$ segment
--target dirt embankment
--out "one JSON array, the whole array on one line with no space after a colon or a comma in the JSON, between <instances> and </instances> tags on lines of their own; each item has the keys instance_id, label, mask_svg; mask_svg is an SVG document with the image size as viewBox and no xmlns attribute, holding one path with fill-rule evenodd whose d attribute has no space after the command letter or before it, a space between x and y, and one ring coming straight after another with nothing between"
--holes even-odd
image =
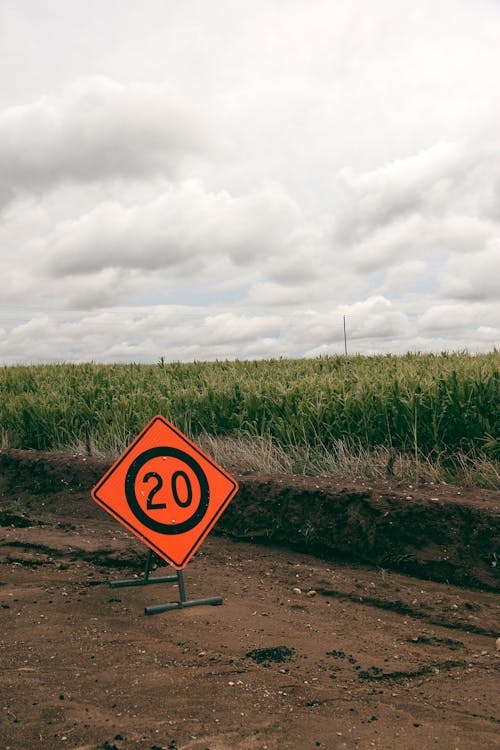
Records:
<instances>
[{"instance_id":1,"label":"dirt embankment","mask_svg":"<svg viewBox=\"0 0 500 750\"><path fill-rule=\"evenodd\" d=\"M236 539L266 542L290 547L332 560L356 561L439 581L498 590L500 585L500 493L441 484L424 484L416 485L385 482L348 481L331 477L271 476L251 474L237 476L240 486L239 492L217 524L214 533L224 533ZM10 513L17 500L28 508L38 506L34 498L46 496L54 507L66 513L90 513L89 508L81 507L91 489L109 467L109 462L95 458L47 452L0 450L0 481L10 502Z\"/></svg>"},{"instance_id":2,"label":"dirt embankment","mask_svg":"<svg viewBox=\"0 0 500 750\"><path fill-rule=\"evenodd\" d=\"M240 478L240 494L221 519L219 528L238 538L268 539L275 543L290 545L330 559L354 560L435 580L470 586L489 587L498 591L500 558L500 495L496 492L466 489L441 484L407 485L384 482L350 482L329 477L297 477L248 476Z\"/></svg>"}]
</instances>

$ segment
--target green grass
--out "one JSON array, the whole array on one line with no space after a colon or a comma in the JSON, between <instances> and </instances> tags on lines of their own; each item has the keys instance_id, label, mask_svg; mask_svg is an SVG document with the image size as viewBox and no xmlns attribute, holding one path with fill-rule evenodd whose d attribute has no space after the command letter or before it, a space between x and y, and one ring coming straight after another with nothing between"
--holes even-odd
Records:
<instances>
[{"instance_id":1,"label":"green grass","mask_svg":"<svg viewBox=\"0 0 500 750\"><path fill-rule=\"evenodd\" d=\"M4 447L59 449L80 443L93 450L115 453L127 445L155 414L160 413L193 438L200 436L262 438L286 451L337 450L340 442L351 451L390 451L412 459L413 463L432 461L443 465L460 455L462 461L480 459L499 460L500 352L480 355L461 353L391 355L194 363L165 363L162 358L157 365L98 365L90 363L78 365L12 366L0 368L0 430Z\"/></svg>"}]
</instances>

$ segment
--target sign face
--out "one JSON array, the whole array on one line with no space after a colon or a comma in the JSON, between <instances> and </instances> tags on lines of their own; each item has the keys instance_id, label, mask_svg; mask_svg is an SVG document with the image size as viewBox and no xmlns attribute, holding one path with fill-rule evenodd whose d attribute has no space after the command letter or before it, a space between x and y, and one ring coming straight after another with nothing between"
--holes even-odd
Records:
<instances>
[{"instance_id":1,"label":"sign face","mask_svg":"<svg viewBox=\"0 0 500 750\"><path fill-rule=\"evenodd\" d=\"M91 492L92 498L173 567L180 570L186 566L238 490L236 481L162 416L155 416Z\"/></svg>"}]
</instances>

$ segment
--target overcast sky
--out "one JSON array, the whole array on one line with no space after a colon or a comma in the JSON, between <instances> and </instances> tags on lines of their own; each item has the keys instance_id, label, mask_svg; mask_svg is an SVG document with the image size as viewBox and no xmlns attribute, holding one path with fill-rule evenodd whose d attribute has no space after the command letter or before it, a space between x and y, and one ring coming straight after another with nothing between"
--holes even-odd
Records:
<instances>
[{"instance_id":1,"label":"overcast sky","mask_svg":"<svg viewBox=\"0 0 500 750\"><path fill-rule=\"evenodd\" d=\"M211 0L0 0L0 363L157 361L310 356L342 353L344 315L350 353L462 350L487 351L500 343L500 0Z\"/></svg>"}]
</instances>

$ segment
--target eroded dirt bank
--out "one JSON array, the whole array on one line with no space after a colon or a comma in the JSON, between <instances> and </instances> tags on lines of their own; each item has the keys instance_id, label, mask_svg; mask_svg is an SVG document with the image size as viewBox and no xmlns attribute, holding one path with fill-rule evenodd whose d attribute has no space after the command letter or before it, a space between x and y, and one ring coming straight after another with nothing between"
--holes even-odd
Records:
<instances>
[{"instance_id":1,"label":"eroded dirt bank","mask_svg":"<svg viewBox=\"0 0 500 750\"><path fill-rule=\"evenodd\" d=\"M344 559L450 583L500 589L500 492L433 484L412 485L388 482L351 481L329 477L236 475L240 485L239 492L216 526L214 533L224 533L241 540L253 540L281 544L332 560ZM67 514L74 512L79 518L94 512L87 504L89 491L109 467L109 462L99 459L59 453L11 450L0 452L0 485L14 510L16 500L28 509L40 510L37 499L46 494L44 509Z\"/></svg>"},{"instance_id":2,"label":"eroded dirt bank","mask_svg":"<svg viewBox=\"0 0 500 750\"><path fill-rule=\"evenodd\" d=\"M498 658L495 647L499 619L494 548L498 510L496 493L471 493L447 487L422 488L345 485L333 488L329 479L244 477L238 498L223 517L225 529L240 537L240 541L211 534L184 575L189 596L223 595L224 606L195 608L144 617L144 606L178 599L175 584L111 590L107 580L141 575L145 552L143 545L89 499L89 490L109 465L105 462L63 455L0 451L0 506L2 510L0 557L0 615L2 622L0 745L11 750L30 748L185 750L344 748L498 748ZM447 576L470 567L471 588L410 577L389 569L416 561L421 575ZM308 546L331 558L323 559L289 548L248 543L244 536ZM347 555L367 562L385 546L396 546L399 559L391 560L391 549L376 567L344 561ZM447 538L449 567L428 565L444 562L443 540ZM328 515L334 493L337 513ZM397 520L398 531L384 526Z\"/></svg>"}]
</instances>

